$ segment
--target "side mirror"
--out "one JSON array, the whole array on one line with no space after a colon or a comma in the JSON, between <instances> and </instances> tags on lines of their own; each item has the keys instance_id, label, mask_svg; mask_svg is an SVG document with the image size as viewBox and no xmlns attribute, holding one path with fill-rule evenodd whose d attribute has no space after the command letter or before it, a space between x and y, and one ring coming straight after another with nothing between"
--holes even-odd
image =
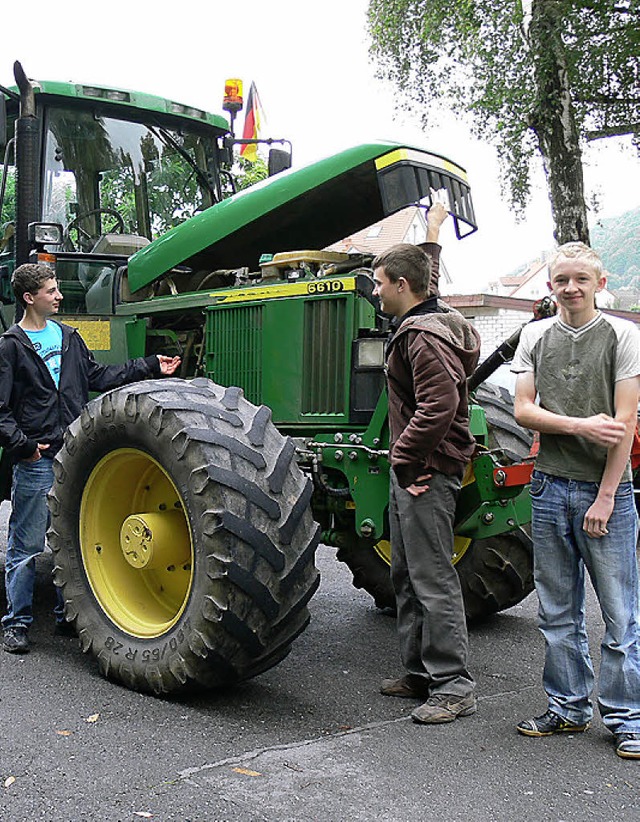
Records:
<instances>
[{"instance_id":1,"label":"side mirror","mask_svg":"<svg viewBox=\"0 0 640 822\"><path fill-rule=\"evenodd\" d=\"M291 152L282 149L274 148L270 148L268 156L268 173L269 177L291 168L292 162Z\"/></svg>"},{"instance_id":2,"label":"side mirror","mask_svg":"<svg viewBox=\"0 0 640 822\"><path fill-rule=\"evenodd\" d=\"M234 145L232 136L226 135L223 140L219 144L219 153L218 157L220 165L230 168L233 164L234 158L233 147Z\"/></svg>"}]
</instances>

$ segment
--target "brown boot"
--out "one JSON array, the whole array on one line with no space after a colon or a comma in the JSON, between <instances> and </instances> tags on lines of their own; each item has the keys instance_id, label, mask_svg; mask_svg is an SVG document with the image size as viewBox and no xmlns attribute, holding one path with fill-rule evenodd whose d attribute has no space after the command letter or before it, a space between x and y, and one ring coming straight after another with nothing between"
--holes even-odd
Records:
<instances>
[{"instance_id":1,"label":"brown boot","mask_svg":"<svg viewBox=\"0 0 640 822\"><path fill-rule=\"evenodd\" d=\"M380 693L386 696L415 699L425 699L428 695L428 685L426 681L415 675L408 674L396 679L386 679L382 680L380 688Z\"/></svg>"},{"instance_id":2,"label":"brown boot","mask_svg":"<svg viewBox=\"0 0 640 822\"><path fill-rule=\"evenodd\" d=\"M448 694L433 694L427 701L412 712L412 719L416 722L422 724L437 724L450 722L459 717L468 716L476 712L477 706L476 699L473 694L464 697Z\"/></svg>"}]
</instances>

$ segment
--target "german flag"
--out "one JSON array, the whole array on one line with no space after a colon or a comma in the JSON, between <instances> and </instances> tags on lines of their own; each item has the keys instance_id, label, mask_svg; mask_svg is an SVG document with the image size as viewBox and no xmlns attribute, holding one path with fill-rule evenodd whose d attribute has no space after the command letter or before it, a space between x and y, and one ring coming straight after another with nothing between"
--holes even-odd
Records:
<instances>
[{"instance_id":1,"label":"german flag","mask_svg":"<svg viewBox=\"0 0 640 822\"><path fill-rule=\"evenodd\" d=\"M261 124L261 118L262 108L256 86L252 81L250 88L246 106L244 127L242 137L244 139L254 139L258 138ZM240 149L240 155L254 163L257 158L257 144L243 144Z\"/></svg>"}]
</instances>

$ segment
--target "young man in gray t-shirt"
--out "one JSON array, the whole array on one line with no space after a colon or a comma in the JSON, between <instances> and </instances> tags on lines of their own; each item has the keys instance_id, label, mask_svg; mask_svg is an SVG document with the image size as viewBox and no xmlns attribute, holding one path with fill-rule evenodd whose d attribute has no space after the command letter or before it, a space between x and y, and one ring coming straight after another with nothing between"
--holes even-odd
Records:
<instances>
[{"instance_id":1,"label":"young man in gray t-shirt","mask_svg":"<svg viewBox=\"0 0 640 822\"><path fill-rule=\"evenodd\" d=\"M531 483L535 581L540 603L539 622L546 643L543 682L548 698L548 711L518 724L519 733L535 737L587 730L593 713L591 701L594 679L585 626L585 567L591 577L606 625L602 648L598 706L604 722L616 737L616 752L620 757L640 759L640 651L638 570L636 556L637 522L629 460L637 419L640 366L640 333L634 324L601 313L595 306L595 296L606 284L600 257L582 242L561 245L549 263L550 287L558 301L559 316L529 324L524 330L511 368L517 375L515 410L517 422L540 433L540 449Z\"/></svg>"}]
</instances>

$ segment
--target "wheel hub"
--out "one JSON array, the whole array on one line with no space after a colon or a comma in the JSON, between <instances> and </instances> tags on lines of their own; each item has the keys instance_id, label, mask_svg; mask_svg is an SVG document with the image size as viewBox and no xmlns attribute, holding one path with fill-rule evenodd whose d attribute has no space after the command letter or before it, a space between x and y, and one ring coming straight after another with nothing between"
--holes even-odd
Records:
<instances>
[{"instance_id":1,"label":"wheel hub","mask_svg":"<svg viewBox=\"0 0 640 822\"><path fill-rule=\"evenodd\" d=\"M188 561L190 557L190 541L185 519L180 511L169 511L160 513L152 512L130 515L124 520L120 533L120 545L124 558L134 569L158 569L165 568L169 570Z\"/></svg>"},{"instance_id":2,"label":"wheel hub","mask_svg":"<svg viewBox=\"0 0 640 822\"><path fill-rule=\"evenodd\" d=\"M160 636L179 621L188 601L194 574L193 540L183 501L168 472L146 452L133 448L121 448L110 452L96 463L84 487L80 509L80 541L83 565L93 593L101 609L121 631L139 637L151 638Z\"/></svg>"}]
</instances>

